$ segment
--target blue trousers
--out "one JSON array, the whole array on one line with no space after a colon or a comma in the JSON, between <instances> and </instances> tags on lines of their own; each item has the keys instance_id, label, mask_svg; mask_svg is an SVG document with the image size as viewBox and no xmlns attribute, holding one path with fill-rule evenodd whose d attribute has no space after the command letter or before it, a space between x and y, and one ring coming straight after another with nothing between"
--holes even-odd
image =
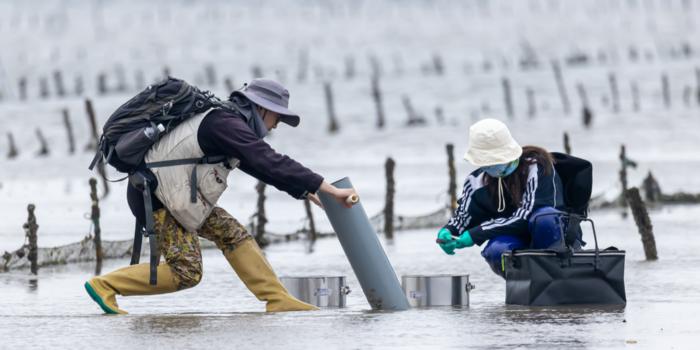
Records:
<instances>
[{"instance_id":1,"label":"blue trousers","mask_svg":"<svg viewBox=\"0 0 700 350\"><path fill-rule=\"evenodd\" d=\"M566 227L559 227L563 224L560 216L550 214L562 212L552 207L542 207L535 210L529 219L528 230L530 234L530 239L521 236L503 235L494 237L490 239L481 254L494 272L500 276L506 278L501 265L501 257L504 252L510 250L530 248L531 249L545 249L563 246L561 233Z\"/></svg>"}]
</instances>

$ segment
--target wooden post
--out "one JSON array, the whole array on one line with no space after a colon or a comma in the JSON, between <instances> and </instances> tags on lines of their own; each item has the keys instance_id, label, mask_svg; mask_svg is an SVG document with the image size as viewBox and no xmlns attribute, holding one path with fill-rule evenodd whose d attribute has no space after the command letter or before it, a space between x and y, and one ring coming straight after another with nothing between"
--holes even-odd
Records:
<instances>
[{"instance_id":1,"label":"wooden post","mask_svg":"<svg viewBox=\"0 0 700 350\"><path fill-rule=\"evenodd\" d=\"M332 87L330 82L324 82L324 93L329 121L328 129L329 133L335 133L339 131L339 125L335 114L333 93L332 91Z\"/></svg>"},{"instance_id":2,"label":"wooden post","mask_svg":"<svg viewBox=\"0 0 700 350\"><path fill-rule=\"evenodd\" d=\"M617 81L616 77L614 73L610 73L608 77L609 82L611 90L612 108L614 113L618 113L620 109L619 100L619 93Z\"/></svg>"},{"instance_id":3,"label":"wooden post","mask_svg":"<svg viewBox=\"0 0 700 350\"><path fill-rule=\"evenodd\" d=\"M670 85L669 80L667 74L664 73L662 76L662 92L664 103L667 109L671 107Z\"/></svg>"},{"instance_id":4,"label":"wooden post","mask_svg":"<svg viewBox=\"0 0 700 350\"><path fill-rule=\"evenodd\" d=\"M46 99L49 97L49 91L48 82L46 78L42 76L39 80L39 94L41 98Z\"/></svg>"},{"instance_id":5,"label":"wooden post","mask_svg":"<svg viewBox=\"0 0 700 350\"><path fill-rule=\"evenodd\" d=\"M646 258L646 260L657 260L658 256L653 232L653 228L646 206L641 197L638 189L635 187L626 191L626 197L630 207L641 237Z\"/></svg>"},{"instance_id":6,"label":"wooden post","mask_svg":"<svg viewBox=\"0 0 700 350\"><path fill-rule=\"evenodd\" d=\"M450 199L450 207L453 212L457 207L457 193L456 172L454 154L454 145L449 142L446 146L446 150L448 157L448 174L449 178L448 189L448 195Z\"/></svg>"},{"instance_id":7,"label":"wooden post","mask_svg":"<svg viewBox=\"0 0 700 350\"><path fill-rule=\"evenodd\" d=\"M55 84L56 93L58 97L64 97L66 94L65 88L63 80L62 73L57 70L53 72L54 86Z\"/></svg>"},{"instance_id":8,"label":"wooden post","mask_svg":"<svg viewBox=\"0 0 700 350\"><path fill-rule=\"evenodd\" d=\"M77 96L82 96L84 92L84 84L82 76L78 75L77 75L74 80L74 95Z\"/></svg>"},{"instance_id":9,"label":"wooden post","mask_svg":"<svg viewBox=\"0 0 700 350\"><path fill-rule=\"evenodd\" d=\"M28 217L27 221L24 225L25 232L28 242L28 255L27 257L30 262L31 273L35 275L38 273L38 248L37 241L38 237L37 234L38 226L34 211L35 211L35 204L29 204L27 208L28 212Z\"/></svg>"},{"instance_id":10,"label":"wooden post","mask_svg":"<svg viewBox=\"0 0 700 350\"><path fill-rule=\"evenodd\" d=\"M381 76L382 71L381 69L381 65L378 58L374 55L369 56L370 72L370 76L374 77L377 76Z\"/></svg>"},{"instance_id":11,"label":"wooden post","mask_svg":"<svg viewBox=\"0 0 700 350\"><path fill-rule=\"evenodd\" d=\"M265 226L268 221L267 220L265 212L265 202L266 198L265 193L266 184L260 180L256 186L256 190L258 194L257 206L257 210L256 215L257 222L255 226L255 239L260 247L264 247L268 245L269 241L264 237L265 231Z\"/></svg>"},{"instance_id":12,"label":"wooden post","mask_svg":"<svg viewBox=\"0 0 700 350\"><path fill-rule=\"evenodd\" d=\"M19 95L19 99L23 101L27 99L27 78L25 77L21 77L18 81ZM699 92L699 96L700 98L700 94Z\"/></svg>"},{"instance_id":13,"label":"wooden post","mask_svg":"<svg viewBox=\"0 0 700 350\"><path fill-rule=\"evenodd\" d=\"M432 59L432 63L434 72L441 77L444 73L444 63L442 58L438 53L434 53Z\"/></svg>"},{"instance_id":14,"label":"wooden post","mask_svg":"<svg viewBox=\"0 0 700 350\"><path fill-rule=\"evenodd\" d=\"M644 190L645 197L645 201L650 202L659 202L662 198L662 192L660 186L657 181L652 174L650 170L648 174L644 181L642 185Z\"/></svg>"},{"instance_id":15,"label":"wooden post","mask_svg":"<svg viewBox=\"0 0 700 350\"><path fill-rule=\"evenodd\" d=\"M166 79L171 76L171 71L169 67L168 66L164 66L162 70L162 79Z\"/></svg>"},{"instance_id":16,"label":"wooden post","mask_svg":"<svg viewBox=\"0 0 700 350\"><path fill-rule=\"evenodd\" d=\"M591 110L586 106L584 106L582 112L582 118L583 124L586 128L590 128L591 124L592 124L593 114Z\"/></svg>"},{"instance_id":17,"label":"wooden post","mask_svg":"<svg viewBox=\"0 0 700 350\"><path fill-rule=\"evenodd\" d=\"M535 95L535 91L530 87L529 86L526 90L526 97L528 106L527 113L527 114L529 118L533 118L536 116L537 110Z\"/></svg>"},{"instance_id":18,"label":"wooden post","mask_svg":"<svg viewBox=\"0 0 700 350\"><path fill-rule=\"evenodd\" d=\"M62 111L64 125L66 129L68 139L69 149L69 154L72 154L71 155L75 153L75 142L73 130L72 125L70 120L69 111L66 107Z\"/></svg>"},{"instance_id":19,"label":"wooden post","mask_svg":"<svg viewBox=\"0 0 700 350\"><path fill-rule=\"evenodd\" d=\"M435 109L435 113L436 121L438 125L444 125L445 121L444 112L442 107L440 106L436 106Z\"/></svg>"},{"instance_id":20,"label":"wooden post","mask_svg":"<svg viewBox=\"0 0 700 350\"><path fill-rule=\"evenodd\" d=\"M504 77L503 79L502 77L502 84L504 96L504 101L508 117L512 119L514 116L514 110L512 98L512 94L511 87L509 79Z\"/></svg>"},{"instance_id":21,"label":"wooden post","mask_svg":"<svg viewBox=\"0 0 700 350\"><path fill-rule=\"evenodd\" d=\"M316 242L317 237L317 233L311 205L310 201L308 198L304 200L304 204L307 217L309 224L308 240L312 243Z\"/></svg>"},{"instance_id":22,"label":"wooden post","mask_svg":"<svg viewBox=\"0 0 700 350\"><path fill-rule=\"evenodd\" d=\"M623 207L627 205L626 198L626 192L628 188L627 171L628 166L636 169L637 163L627 158L626 153L626 149L625 144L621 145L619 157L621 163L621 167L619 173L620 182L622 187L622 192L620 198L620 203Z\"/></svg>"},{"instance_id":23,"label":"wooden post","mask_svg":"<svg viewBox=\"0 0 700 350\"><path fill-rule=\"evenodd\" d=\"M377 121L376 125L377 129L383 129L385 125L385 119L382 100L382 93L379 84L379 76L375 75L371 77L372 93L372 97L374 102L377 115Z\"/></svg>"},{"instance_id":24,"label":"wooden post","mask_svg":"<svg viewBox=\"0 0 700 350\"><path fill-rule=\"evenodd\" d=\"M395 184L394 175L395 163L393 159L389 157L386 161L385 165L386 181L386 199L384 211L384 227L385 237L390 240L393 239L394 228L393 224L394 214L394 206Z\"/></svg>"},{"instance_id":25,"label":"wooden post","mask_svg":"<svg viewBox=\"0 0 700 350\"><path fill-rule=\"evenodd\" d=\"M264 76L262 69L259 65L253 65L251 68L251 73L253 78L260 78Z\"/></svg>"},{"instance_id":26,"label":"wooden post","mask_svg":"<svg viewBox=\"0 0 700 350\"><path fill-rule=\"evenodd\" d=\"M101 239L100 215L99 200L96 189L97 181L95 178L90 178L89 182L91 190L90 197L92 201L91 214L91 218L93 226L95 250L96 258L96 274L99 275L101 270L103 257L103 253Z\"/></svg>"},{"instance_id":27,"label":"wooden post","mask_svg":"<svg viewBox=\"0 0 700 350\"><path fill-rule=\"evenodd\" d=\"M90 99L85 99L85 107L89 122L92 138L90 142L86 146L86 151L96 151L99 137L98 130L95 113L92 103Z\"/></svg>"},{"instance_id":28,"label":"wooden post","mask_svg":"<svg viewBox=\"0 0 700 350\"><path fill-rule=\"evenodd\" d=\"M562 72L560 65L558 61L552 61L551 63L559 93L561 100L563 109L565 114L570 114L570 106L569 99L567 94Z\"/></svg>"},{"instance_id":29,"label":"wooden post","mask_svg":"<svg viewBox=\"0 0 700 350\"><path fill-rule=\"evenodd\" d=\"M563 138L565 153L569 155L571 154L571 152L570 139L568 133L564 131Z\"/></svg>"},{"instance_id":30,"label":"wooden post","mask_svg":"<svg viewBox=\"0 0 700 350\"><path fill-rule=\"evenodd\" d=\"M408 117L407 124L409 126L414 126L423 125L426 123L425 119L421 116L417 114L413 107L409 95L402 95L402 101L407 114L407 119Z\"/></svg>"},{"instance_id":31,"label":"wooden post","mask_svg":"<svg viewBox=\"0 0 700 350\"><path fill-rule=\"evenodd\" d=\"M13 134L10 132L7 133L9 148L8 153L7 155L8 159L13 159L17 157L19 153L14 140Z\"/></svg>"},{"instance_id":32,"label":"wooden post","mask_svg":"<svg viewBox=\"0 0 700 350\"><path fill-rule=\"evenodd\" d=\"M107 82L107 78L105 73L100 73L98 76L98 94L101 95L106 95L108 92Z\"/></svg>"},{"instance_id":33,"label":"wooden post","mask_svg":"<svg viewBox=\"0 0 700 350\"><path fill-rule=\"evenodd\" d=\"M115 69L116 87L116 91L119 93L124 93L128 90L126 79L126 74L124 68L120 63L119 65L117 65Z\"/></svg>"},{"instance_id":34,"label":"wooden post","mask_svg":"<svg viewBox=\"0 0 700 350\"><path fill-rule=\"evenodd\" d=\"M50 151L49 150L47 141L43 134L39 128L36 128L35 131L37 137L40 143L40 149L37 153L38 156L45 156L49 155Z\"/></svg>"},{"instance_id":35,"label":"wooden post","mask_svg":"<svg viewBox=\"0 0 700 350\"><path fill-rule=\"evenodd\" d=\"M639 88L636 82L634 81L632 82L631 83L631 91L632 99L633 109L636 113L640 111L640 93Z\"/></svg>"}]
</instances>

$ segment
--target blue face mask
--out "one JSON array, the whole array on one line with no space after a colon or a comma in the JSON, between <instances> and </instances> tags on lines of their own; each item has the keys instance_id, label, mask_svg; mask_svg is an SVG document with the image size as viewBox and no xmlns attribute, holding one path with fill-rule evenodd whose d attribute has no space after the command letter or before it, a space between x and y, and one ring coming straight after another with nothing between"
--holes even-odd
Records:
<instances>
[{"instance_id":1,"label":"blue face mask","mask_svg":"<svg viewBox=\"0 0 700 350\"><path fill-rule=\"evenodd\" d=\"M486 173L492 177L498 178L505 177L513 173L517 168L519 163L519 159L517 159L509 163L486 166L482 168Z\"/></svg>"}]
</instances>

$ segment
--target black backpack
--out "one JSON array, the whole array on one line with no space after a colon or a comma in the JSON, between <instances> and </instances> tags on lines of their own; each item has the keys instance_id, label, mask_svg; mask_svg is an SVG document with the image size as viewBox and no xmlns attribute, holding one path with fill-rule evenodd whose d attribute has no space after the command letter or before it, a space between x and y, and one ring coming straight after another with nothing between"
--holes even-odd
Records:
<instances>
[{"instance_id":1,"label":"black backpack","mask_svg":"<svg viewBox=\"0 0 700 350\"><path fill-rule=\"evenodd\" d=\"M151 192L155 184L154 176L148 169L158 167L174 166L188 164L223 163L228 167L227 158L223 156L205 156L201 158L179 159L145 163L144 159L147 152L161 137L188 119L211 108L219 108L238 113L235 107L227 101L222 101L207 91L202 91L182 80L170 77L158 83L151 85L118 108L105 123L96 154L89 167L91 171L99 162L106 162L121 172L129 174L119 181L129 178L130 185L143 193L146 222L136 222L134 236L131 264L137 264L140 258L142 241L142 236L149 237L151 257L150 262L150 284L157 285L157 267L159 263L160 255L154 228ZM193 167L191 178L191 201L196 202L197 167Z\"/></svg>"},{"instance_id":2,"label":"black backpack","mask_svg":"<svg viewBox=\"0 0 700 350\"><path fill-rule=\"evenodd\" d=\"M208 91L202 91L182 80L169 77L164 80L148 87L118 108L112 114L104 125L97 152L89 167L90 171L100 162L106 162L121 172L131 174L142 166L147 151L164 135L189 118L213 107L231 109L230 105L220 100Z\"/></svg>"}]
</instances>

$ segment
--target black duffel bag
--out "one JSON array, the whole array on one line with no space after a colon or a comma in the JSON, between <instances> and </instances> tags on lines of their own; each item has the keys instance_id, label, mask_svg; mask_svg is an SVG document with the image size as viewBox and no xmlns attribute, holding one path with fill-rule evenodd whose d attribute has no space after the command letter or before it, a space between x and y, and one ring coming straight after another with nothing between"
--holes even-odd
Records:
<instances>
[{"instance_id":1,"label":"black duffel bag","mask_svg":"<svg viewBox=\"0 0 700 350\"><path fill-rule=\"evenodd\" d=\"M591 219L569 213L568 223L586 221L592 224L595 244L595 249L575 251L562 240L562 248L539 250L531 249L508 251L503 254L503 261L506 283L506 304L544 306L577 304L626 305L626 298L624 280L624 268L625 252L612 247L599 251L595 227Z\"/></svg>"}]
</instances>

